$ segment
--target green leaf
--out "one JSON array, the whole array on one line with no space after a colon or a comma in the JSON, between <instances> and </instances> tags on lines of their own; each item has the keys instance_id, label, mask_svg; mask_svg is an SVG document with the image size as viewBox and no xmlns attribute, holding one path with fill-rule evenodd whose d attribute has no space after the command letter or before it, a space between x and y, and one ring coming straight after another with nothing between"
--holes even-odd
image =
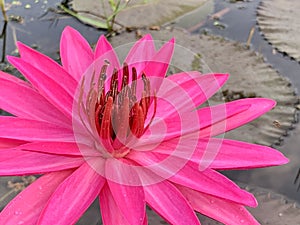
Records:
<instances>
[{"instance_id":1,"label":"green leaf","mask_svg":"<svg viewBox=\"0 0 300 225\"><path fill-rule=\"evenodd\" d=\"M110 8L111 6L112 11L115 11L117 9L117 5L114 0L109 0Z\"/></svg>"},{"instance_id":2,"label":"green leaf","mask_svg":"<svg viewBox=\"0 0 300 225\"><path fill-rule=\"evenodd\" d=\"M71 10L60 4L59 6L63 11L80 20L83 22L98 28L104 29L108 29L108 28L107 24L95 19L90 18L82 15L80 15L77 13Z\"/></svg>"}]
</instances>

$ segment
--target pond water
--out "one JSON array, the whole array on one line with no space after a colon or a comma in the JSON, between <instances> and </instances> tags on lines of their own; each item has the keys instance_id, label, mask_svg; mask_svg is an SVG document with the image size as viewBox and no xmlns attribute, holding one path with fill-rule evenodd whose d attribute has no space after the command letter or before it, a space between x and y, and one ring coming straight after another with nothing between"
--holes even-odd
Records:
<instances>
[{"instance_id":1,"label":"pond water","mask_svg":"<svg viewBox=\"0 0 300 225\"><path fill-rule=\"evenodd\" d=\"M100 35L105 32L82 24L72 17L57 13L52 10L57 10L56 5L61 1L31 0L23 0L19 1L5 1L11 4L6 14L12 18L9 22L6 28L6 40L0 39L0 47L6 41L4 50L6 55L16 54L16 50L15 41L17 40L35 48L55 59L58 59L59 41L62 31L65 26L70 25L82 33L89 43L95 43ZM300 64L292 60L288 57L277 52L275 53L273 49L263 37L256 26L256 8L261 1L257 0L234 3L229 3L229 1L220 0L216 1L214 11L217 12L227 7L231 10L221 18L220 22L226 26L223 30L214 25L214 20L208 20L199 28L193 28L193 34L196 35L205 31L244 43L246 43L251 28L255 26L255 31L252 39L251 46L254 50L261 52L269 63L284 76L288 77L295 88L300 91ZM226 172L226 174L234 180L242 183L265 188L284 195L300 203L300 193L296 191L298 183L293 184L300 165L300 155L299 153L300 139L296 137L300 134L300 128L299 124L295 124L295 129L289 132L289 136L285 138L282 146L275 146L291 159L291 163L285 166L276 168L260 169L248 171L240 171ZM97 222L93 215L98 210L98 206L94 205L86 215L84 224L96 224ZM0 28L4 26L3 22Z\"/></svg>"},{"instance_id":2,"label":"pond water","mask_svg":"<svg viewBox=\"0 0 300 225\"><path fill-rule=\"evenodd\" d=\"M298 93L300 89L300 64L284 54L279 53L266 41L256 25L256 9L259 5L261 1L259 0L247 1L232 3L222 0L224 1L215 1L215 13L227 8L229 9L228 13L224 14L219 22L224 27L216 25L213 20L207 20L205 24L199 28L193 30L193 34L197 35L199 33L208 32L212 34L217 35L246 44L251 28L255 27L254 34L251 43L251 48L260 53L265 57L266 62L270 64L283 76L287 77L291 82ZM282 151L290 160L289 164L278 168L274 167L272 168L251 170L247 171L239 171L225 172L232 179L246 184L250 184L255 186L267 188L275 192L283 194L293 200L300 202L300 192L296 191L300 181L294 182L300 166L300 145L299 134L300 126L298 122L295 126L295 129L290 131L288 137L285 137L282 146L273 146Z\"/></svg>"},{"instance_id":3,"label":"pond water","mask_svg":"<svg viewBox=\"0 0 300 225\"><path fill-rule=\"evenodd\" d=\"M6 54L14 54L16 49L15 42L16 40L25 43L48 55L53 58L58 58L59 42L61 33L65 26L69 25L73 27L83 34L90 43L95 43L100 35L104 33L104 31L98 30L92 27L84 25L75 19L64 14L60 14L56 6L62 1L56 0L33 0L9 1L5 1L9 7L7 13L10 18L6 32Z\"/></svg>"}]
</instances>

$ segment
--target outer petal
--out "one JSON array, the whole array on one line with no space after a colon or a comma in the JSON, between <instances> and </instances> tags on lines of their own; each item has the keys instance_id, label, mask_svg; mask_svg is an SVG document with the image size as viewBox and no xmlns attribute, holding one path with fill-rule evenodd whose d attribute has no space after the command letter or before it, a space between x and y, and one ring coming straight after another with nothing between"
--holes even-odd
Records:
<instances>
[{"instance_id":1,"label":"outer petal","mask_svg":"<svg viewBox=\"0 0 300 225\"><path fill-rule=\"evenodd\" d=\"M85 157L92 156L94 157L101 156L100 152L88 146L81 144L73 142L50 142L44 141L46 142L33 142L21 145L15 148L17 149L34 152L59 155L72 156L76 156Z\"/></svg>"},{"instance_id":2,"label":"outer petal","mask_svg":"<svg viewBox=\"0 0 300 225\"><path fill-rule=\"evenodd\" d=\"M10 225L23 224L36 224L40 214L42 211L48 200L59 184L67 177L72 173L72 170L63 170L65 171L54 172L44 175L37 180L19 194L11 201L5 207L0 214L0 224Z\"/></svg>"},{"instance_id":3,"label":"outer petal","mask_svg":"<svg viewBox=\"0 0 300 225\"><path fill-rule=\"evenodd\" d=\"M13 148L26 143L26 142L18 140L8 139L4 138L0 138L0 150L3 149Z\"/></svg>"},{"instance_id":4,"label":"outer petal","mask_svg":"<svg viewBox=\"0 0 300 225\"><path fill-rule=\"evenodd\" d=\"M178 103L181 99L189 103L193 108L193 104L190 99L182 98L183 94L179 91L178 100L170 101L174 104L168 104L162 100L157 104L158 113L157 116L161 115L159 119L154 120L149 129L150 131L145 132L144 138L138 141L138 145L148 144L157 140L161 140L160 136L164 136L164 140L190 135L197 135L199 132L199 138L206 138L218 135L243 125L257 118L274 107L275 103L273 100L261 98L256 98L244 99L231 102L203 108L196 111L183 111L186 113L182 113L181 110L183 103ZM164 111L167 116L171 110L174 113L165 119ZM152 130L158 132L153 134ZM173 110L178 109L178 112Z\"/></svg>"},{"instance_id":5,"label":"outer petal","mask_svg":"<svg viewBox=\"0 0 300 225\"><path fill-rule=\"evenodd\" d=\"M216 150L214 149L218 149L216 157L213 160L210 165L210 168L221 170L230 169L244 169L264 167L280 165L288 163L289 160L280 152L276 150L269 147L253 144L231 140L210 139L206 149L203 151L212 152Z\"/></svg>"},{"instance_id":6,"label":"outer petal","mask_svg":"<svg viewBox=\"0 0 300 225\"><path fill-rule=\"evenodd\" d=\"M150 81L151 90L156 92L159 90L160 86L163 81L170 63L173 54L174 46L174 39L171 39L171 40L161 47L159 51L150 59L146 61L142 61L142 59L141 59L136 62L132 62L128 66L130 72L134 66L137 70L137 73L138 79L136 91L136 96L142 96L142 92L144 89L144 87L142 79L142 74L145 74L146 76ZM142 41L139 47L142 47L144 43ZM152 91L151 95L154 94ZM146 43L149 42L148 40ZM135 58L135 56L132 57ZM144 53L139 53L142 54ZM145 57L147 56L142 56Z\"/></svg>"},{"instance_id":7,"label":"outer petal","mask_svg":"<svg viewBox=\"0 0 300 225\"><path fill-rule=\"evenodd\" d=\"M200 172L197 168L192 168L188 163L185 167L172 177L169 180L175 183L181 184L181 185L189 187L195 190L233 201L242 204L253 207L257 206L257 202L253 195L241 189L234 183L226 177L217 172L213 170L208 169Z\"/></svg>"},{"instance_id":8,"label":"outer petal","mask_svg":"<svg viewBox=\"0 0 300 225\"><path fill-rule=\"evenodd\" d=\"M115 51L111 45L107 40L103 34L99 39L95 48L94 58L95 60L99 58L100 57L107 59L112 67L116 68L120 68L120 64L117 56L115 52Z\"/></svg>"},{"instance_id":9,"label":"outer petal","mask_svg":"<svg viewBox=\"0 0 300 225\"><path fill-rule=\"evenodd\" d=\"M107 184L102 188L99 198L100 206L101 211L102 221L104 225L117 225L115 224L122 225L131 225L124 217L122 213L116 203Z\"/></svg>"},{"instance_id":10,"label":"outer petal","mask_svg":"<svg viewBox=\"0 0 300 225\"><path fill-rule=\"evenodd\" d=\"M192 71L190 72L184 72L177 74L171 75L166 78L179 85L177 88L184 89L184 91L188 93L188 95L194 102L196 106L198 106L205 102L223 86L227 80L229 76L228 74L201 74L197 71ZM168 92L169 95L174 95L174 97L178 98L178 94L176 97L176 89ZM187 105L183 105L187 111L193 110Z\"/></svg>"},{"instance_id":11,"label":"outer petal","mask_svg":"<svg viewBox=\"0 0 300 225\"><path fill-rule=\"evenodd\" d=\"M4 73L0 71L0 88L1 92L0 99L0 108L16 116L29 119L37 120L41 120L69 127L71 126L66 116L57 109L51 104L42 96L27 83L10 75ZM26 101L24 101L24 96L26 96Z\"/></svg>"},{"instance_id":12,"label":"outer petal","mask_svg":"<svg viewBox=\"0 0 300 225\"><path fill-rule=\"evenodd\" d=\"M84 163L84 159L81 157L72 157L52 155L32 152L28 152L20 150L8 149L2 149L0 152L0 175L3 176L26 175L33 174L41 174L49 172L64 170L72 168L76 168L80 166L80 165Z\"/></svg>"},{"instance_id":13,"label":"outer petal","mask_svg":"<svg viewBox=\"0 0 300 225\"><path fill-rule=\"evenodd\" d=\"M143 188L144 187L136 185L136 186L124 184L123 181L124 179L129 180L134 180L139 179L135 173L130 174L131 171L127 171L124 167L123 171L119 169L117 163L115 159L107 159L106 164L105 171L108 185L111 191L113 197L116 203L126 220L132 225L138 225L138 224L142 225L145 218L145 200ZM109 180L113 177L113 180Z\"/></svg>"},{"instance_id":14,"label":"outer petal","mask_svg":"<svg viewBox=\"0 0 300 225\"><path fill-rule=\"evenodd\" d=\"M90 205L99 194L102 188L105 183L105 179L101 176L89 165L89 164L85 163L79 168L62 183L58 187L49 200L46 206L40 216L38 223L40 225L65 225L74 224L80 217Z\"/></svg>"},{"instance_id":15,"label":"outer petal","mask_svg":"<svg viewBox=\"0 0 300 225\"><path fill-rule=\"evenodd\" d=\"M0 138L14 139L26 141L56 141L73 142L74 138L72 130L67 129L62 127L45 122L25 119L14 117L6 116L2 116L0 119Z\"/></svg>"},{"instance_id":16,"label":"outer petal","mask_svg":"<svg viewBox=\"0 0 300 225\"><path fill-rule=\"evenodd\" d=\"M138 71L142 72L146 65L152 58L156 53L154 42L150 34L146 34L146 35L135 43L129 52L125 60L123 61L130 65L135 65L135 66L137 70Z\"/></svg>"},{"instance_id":17,"label":"outer petal","mask_svg":"<svg viewBox=\"0 0 300 225\"><path fill-rule=\"evenodd\" d=\"M234 183L226 177L215 171L211 169L207 169L203 171L199 171L199 165L195 163L190 162L186 159L179 158L175 156L168 156L157 153L149 152L141 153L143 152L138 152L135 154L131 154L129 157L136 162L143 166L148 168L158 175L167 179L172 182L191 188L200 192L206 193L215 196L233 201L242 204L253 207L257 205L257 203L253 195L241 189ZM173 163L164 163L168 161L168 160Z\"/></svg>"},{"instance_id":18,"label":"outer petal","mask_svg":"<svg viewBox=\"0 0 300 225\"><path fill-rule=\"evenodd\" d=\"M106 77L105 88L107 91L110 87L111 79L115 69L119 70L119 80L122 80L122 75L120 69L120 65L118 57L115 51L111 45L107 40L103 34L99 39L95 48L95 54L94 58L95 60L93 64L89 67L85 74L89 76L95 72L100 75L103 65L107 65L106 73ZM121 87L121 82L119 83L120 87Z\"/></svg>"},{"instance_id":19,"label":"outer petal","mask_svg":"<svg viewBox=\"0 0 300 225\"><path fill-rule=\"evenodd\" d=\"M165 140L172 138L181 136L195 132L199 132L201 125L205 123L209 124L210 120L206 121L206 117L201 115L197 112L196 107L206 101L224 84L228 77L228 74L210 74L202 75L197 72L188 72L186 73L182 73L170 76L162 82L161 86L157 94L157 106L154 110L152 106L148 114L151 115L155 112L155 118L146 134L145 143L154 142L164 136ZM220 108L220 110L214 110L207 108L207 114L211 113L214 119L221 117L227 112L225 106ZM143 142L143 140L139 140L139 142ZM165 131L163 130L162 127L164 127ZM237 113L235 110L233 113Z\"/></svg>"},{"instance_id":20,"label":"outer petal","mask_svg":"<svg viewBox=\"0 0 300 225\"><path fill-rule=\"evenodd\" d=\"M188 137L180 137L165 141L157 145L147 145L143 146L144 149L148 149L154 153L165 155L165 158L170 158L170 163L172 162L172 158L181 158L185 162L190 161L196 164L194 167L202 167L220 170L237 169L248 169L286 164L288 160L282 153L269 147L232 140L212 138L204 139L200 139L196 137L186 136ZM142 152L136 152L133 151L127 156L133 159ZM143 156L147 158L147 155Z\"/></svg>"},{"instance_id":21,"label":"outer petal","mask_svg":"<svg viewBox=\"0 0 300 225\"><path fill-rule=\"evenodd\" d=\"M162 46L159 50L146 65L141 71L138 71L138 75L142 76L140 75L143 73L147 74L145 75L149 77L155 76L154 77L164 78L166 75L174 50L175 39L174 38ZM157 91L159 90L161 83L163 79L154 79L155 83L151 82L151 89Z\"/></svg>"},{"instance_id":22,"label":"outer petal","mask_svg":"<svg viewBox=\"0 0 300 225\"><path fill-rule=\"evenodd\" d=\"M71 27L67 26L64 30L62 34L60 45L60 51L62 64L65 70L70 74L78 81L82 78L81 77L87 68L90 66L94 59L94 55L92 50L88 42L82 37L80 33Z\"/></svg>"},{"instance_id":23,"label":"outer petal","mask_svg":"<svg viewBox=\"0 0 300 225\"><path fill-rule=\"evenodd\" d=\"M190 203L195 210L203 214L212 218L225 224L236 225L244 224L247 225L260 225L251 214L241 205L228 201L218 198L202 193L196 191L182 186L176 185L176 186Z\"/></svg>"},{"instance_id":24,"label":"outer petal","mask_svg":"<svg viewBox=\"0 0 300 225\"><path fill-rule=\"evenodd\" d=\"M53 78L71 95L73 95L77 86L77 83L75 79L63 69L60 65L50 58L38 52L19 42L17 44L20 52L21 58L28 63L29 63L34 67L42 72L47 76L51 78Z\"/></svg>"},{"instance_id":25,"label":"outer petal","mask_svg":"<svg viewBox=\"0 0 300 225\"><path fill-rule=\"evenodd\" d=\"M39 92L42 95L55 107L65 114L67 116L71 119L72 111L73 97L54 79L49 77L39 70L34 67L29 63L26 62L22 59L10 56L7 56L9 62L17 68L31 83Z\"/></svg>"},{"instance_id":26,"label":"outer petal","mask_svg":"<svg viewBox=\"0 0 300 225\"><path fill-rule=\"evenodd\" d=\"M243 99L215 106L209 108L205 108L198 110L198 113L200 121L200 133L201 137L206 137L215 136L236 128L245 124L257 118L270 110L274 107L276 103L272 99L258 98L251 98L247 99Z\"/></svg>"},{"instance_id":27,"label":"outer petal","mask_svg":"<svg viewBox=\"0 0 300 225\"><path fill-rule=\"evenodd\" d=\"M200 223L189 203L188 203L184 197L169 181L164 181L153 185L146 186L144 187L146 200L150 207L154 210L160 215L167 221L171 224L178 225L189 225L200 224Z\"/></svg>"}]
</instances>

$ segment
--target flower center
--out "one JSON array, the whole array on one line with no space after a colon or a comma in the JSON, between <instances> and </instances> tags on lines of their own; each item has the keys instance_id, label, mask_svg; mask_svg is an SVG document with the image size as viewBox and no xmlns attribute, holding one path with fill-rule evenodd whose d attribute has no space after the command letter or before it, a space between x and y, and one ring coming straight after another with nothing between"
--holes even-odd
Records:
<instances>
[{"instance_id":1,"label":"flower center","mask_svg":"<svg viewBox=\"0 0 300 225\"><path fill-rule=\"evenodd\" d=\"M143 72L142 76L143 88L140 100L137 100L137 72L135 67L132 67L131 76L131 84L130 81L130 74L128 65L124 62L122 77L123 78L119 79L119 72L115 68L111 80L109 90L105 91L105 84L107 65L102 67L98 82L97 95L96 94L97 100L95 103L95 125L100 138L100 140L107 151L117 158L122 157L129 153L130 149L125 145L130 141L134 140L134 138L140 138L151 123L154 117L156 109L156 97L152 98L150 91L151 89L149 80ZM154 111L151 119L146 127L145 123L152 100L153 100Z\"/></svg>"}]
</instances>

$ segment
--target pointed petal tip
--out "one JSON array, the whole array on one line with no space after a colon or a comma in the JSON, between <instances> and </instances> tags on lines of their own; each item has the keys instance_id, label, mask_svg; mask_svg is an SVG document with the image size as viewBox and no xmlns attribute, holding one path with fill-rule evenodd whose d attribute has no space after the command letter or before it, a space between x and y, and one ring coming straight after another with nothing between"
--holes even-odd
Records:
<instances>
[{"instance_id":1,"label":"pointed petal tip","mask_svg":"<svg viewBox=\"0 0 300 225\"><path fill-rule=\"evenodd\" d=\"M18 59L17 57L8 55L6 57L9 63L12 64Z\"/></svg>"},{"instance_id":2,"label":"pointed petal tip","mask_svg":"<svg viewBox=\"0 0 300 225\"><path fill-rule=\"evenodd\" d=\"M260 111L264 112L261 114L263 114L270 110L276 106L276 101L268 98L262 98L259 97L255 98L248 98L232 101L233 102L244 102L242 103L247 104L251 107L253 107L253 109L258 109L256 108L262 109L264 109Z\"/></svg>"},{"instance_id":3,"label":"pointed petal tip","mask_svg":"<svg viewBox=\"0 0 300 225\"><path fill-rule=\"evenodd\" d=\"M21 59L23 57L25 52L38 52L27 45L19 41L18 40L16 44L20 54ZM26 58L25 56L24 58Z\"/></svg>"},{"instance_id":4,"label":"pointed petal tip","mask_svg":"<svg viewBox=\"0 0 300 225\"><path fill-rule=\"evenodd\" d=\"M16 44L18 48L19 49L26 46L27 47L25 44L20 41L17 41Z\"/></svg>"},{"instance_id":5,"label":"pointed petal tip","mask_svg":"<svg viewBox=\"0 0 300 225\"><path fill-rule=\"evenodd\" d=\"M152 41L153 40L152 35L148 33L149 34L145 34L140 40L142 40L145 41L143 40L148 41Z\"/></svg>"},{"instance_id":6,"label":"pointed petal tip","mask_svg":"<svg viewBox=\"0 0 300 225\"><path fill-rule=\"evenodd\" d=\"M275 107L276 105L276 101L272 99L264 98L254 98L258 101L260 101L258 102L265 105L265 106L270 108L271 109Z\"/></svg>"},{"instance_id":7,"label":"pointed petal tip","mask_svg":"<svg viewBox=\"0 0 300 225\"><path fill-rule=\"evenodd\" d=\"M249 197L249 201L247 205L248 206L252 208L256 208L258 205L258 204L257 200L253 194L246 191L244 191L248 193L250 198Z\"/></svg>"},{"instance_id":8,"label":"pointed petal tip","mask_svg":"<svg viewBox=\"0 0 300 225\"><path fill-rule=\"evenodd\" d=\"M174 44L176 40L175 37L172 37L169 41L169 43Z\"/></svg>"},{"instance_id":9,"label":"pointed petal tip","mask_svg":"<svg viewBox=\"0 0 300 225\"><path fill-rule=\"evenodd\" d=\"M223 77L228 79L230 76L230 74L228 73L214 73L215 76L218 76Z\"/></svg>"},{"instance_id":10,"label":"pointed petal tip","mask_svg":"<svg viewBox=\"0 0 300 225\"><path fill-rule=\"evenodd\" d=\"M286 157L279 151L277 151L278 155L277 153L278 156L277 159L274 159L274 164L272 165L276 166L288 164L290 161L287 157Z\"/></svg>"},{"instance_id":11,"label":"pointed petal tip","mask_svg":"<svg viewBox=\"0 0 300 225\"><path fill-rule=\"evenodd\" d=\"M102 35L100 36L98 41L103 41L108 42L107 37L106 39L105 35Z\"/></svg>"},{"instance_id":12,"label":"pointed petal tip","mask_svg":"<svg viewBox=\"0 0 300 225\"><path fill-rule=\"evenodd\" d=\"M61 40L66 37L70 35L71 36L73 34L79 34L79 32L75 29L72 27L68 25L65 27L64 28L61 35Z\"/></svg>"},{"instance_id":13,"label":"pointed petal tip","mask_svg":"<svg viewBox=\"0 0 300 225\"><path fill-rule=\"evenodd\" d=\"M214 75L219 81L221 85L221 86L229 79L230 75L231 74L225 73L213 73L213 77ZM210 75L208 74L202 74L205 75Z\"/></svg>"},{"instance_id":14,"label":"pointed petal tip","mask_svg":"<svg viewBox=\"0 0 300 225\"><path fill-rule=\"evenodd\" d=\"M71 31L71 32L75 30L74 28L68 25L64 27L63 32L64 32L67 31L65 32Z\"/></svg>"}]
</instances>

